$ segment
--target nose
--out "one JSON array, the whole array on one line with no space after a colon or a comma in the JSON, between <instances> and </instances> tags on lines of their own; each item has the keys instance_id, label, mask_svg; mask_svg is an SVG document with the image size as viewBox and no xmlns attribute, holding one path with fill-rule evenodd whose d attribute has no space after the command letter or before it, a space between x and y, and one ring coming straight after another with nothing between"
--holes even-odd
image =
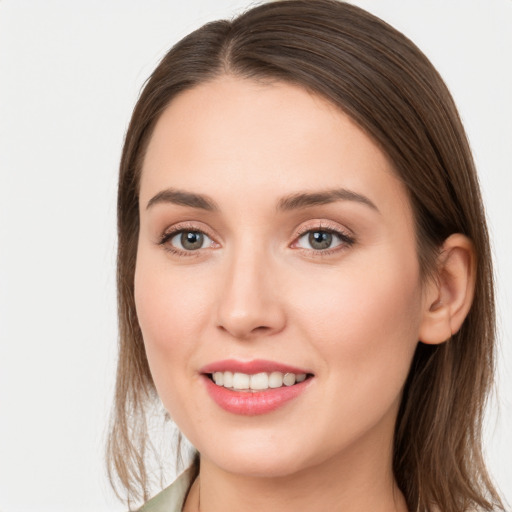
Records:
<instances>
[{"instance_id":1,"label":"nose","mask_svg":"<svg viewBox=\"0 0 512 512\"><path fill-rule=\"evenodd\" d=\"M286 324L286 318L283 297L284 290L280 290L277 284L276 274L272 264L264 254L258 254L247 252L239 254L228 263L224 274L225 278L220 290L217 314L217 327L238 339L247 339L265 335L270 335L280 332Z\"/></svg>"}]
</instances>

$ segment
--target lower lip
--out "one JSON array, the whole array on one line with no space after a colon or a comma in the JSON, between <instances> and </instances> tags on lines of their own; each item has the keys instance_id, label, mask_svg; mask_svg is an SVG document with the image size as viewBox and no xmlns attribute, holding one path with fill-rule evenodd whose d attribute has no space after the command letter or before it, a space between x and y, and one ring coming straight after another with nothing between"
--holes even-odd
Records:
<instances>
[{"instance_id":1,"label":"lower lip","mask_svg":"<svg viewBox=\"0 0 512 512\"><path fill-rule=\"evenodd\" d=\"M251 391L234 391L225 387L216 385L208 376L204 375L203 379L210 397L223 409L234 414L250 416L268 413L277 409L298 396L305 391L312 379L309 378L302 382L291 386L283 386L279 388L271 388L266 390L253 392Z\"/></svg>"}]
</instances>

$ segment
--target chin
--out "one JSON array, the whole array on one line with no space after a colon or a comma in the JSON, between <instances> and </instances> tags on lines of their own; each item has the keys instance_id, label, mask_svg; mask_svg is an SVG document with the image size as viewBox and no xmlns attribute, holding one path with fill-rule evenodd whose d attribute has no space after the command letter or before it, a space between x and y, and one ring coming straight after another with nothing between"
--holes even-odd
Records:
<instances>
[{"instance_id":1,"label":"chin","mask_svg":"<svg viewBox=\"0 0 512 512\"><path fill-rule=\"evenodd\" d=\"M260 478L283 478L299 472L307 467L304 460L298 461L296 456L289 457L281 453L277 453L275 449L273 454L268 453L249 456L238 452L231 454L224 453L224 457L213 459L208 459L211 463L215 465L225 472L235 474L241 477Z\"/></svg>"},{"instance_id":2,"label":"chin","mask_svg":"<svg viewBox=\"0 0 512 512\"><path fill-rule=\"evenodd\" d=\"M300 472L316 465L332 456L328 451L324 453L323 447L317 447L310 445L302 439L291 440L290 435L287 443L282 436L263 436L259 439L257 434L250 436L233 436L220 442L205 442L205 451L198 447L202 461L215 466L226 472L244 477L283 478Z\"/></svg>"}]
</instances>

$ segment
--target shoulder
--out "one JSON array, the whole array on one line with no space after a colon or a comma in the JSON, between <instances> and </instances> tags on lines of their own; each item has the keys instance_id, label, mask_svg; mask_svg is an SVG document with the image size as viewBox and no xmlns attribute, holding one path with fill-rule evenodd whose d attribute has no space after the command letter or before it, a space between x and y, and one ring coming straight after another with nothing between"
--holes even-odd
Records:
<instances>
[{"instance_id":1,"label":"shoulder","mask_svg":"<svg viewBox=\"0 0 512 512\"><path fill-rule=\"evenodd\" d=\"M193 481L195 473L194 469L191 467L181 474L170 486L166 488L143 505L137 512L181 512L186 496Z\"/></svg>"}]
</instances>

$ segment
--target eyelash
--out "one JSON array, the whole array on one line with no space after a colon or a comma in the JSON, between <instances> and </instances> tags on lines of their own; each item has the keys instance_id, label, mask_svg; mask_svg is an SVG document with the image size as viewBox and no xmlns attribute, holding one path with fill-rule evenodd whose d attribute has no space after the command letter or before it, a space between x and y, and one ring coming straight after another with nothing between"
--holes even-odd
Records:
<instances>
[{"instance_id":1,"label":"eyelash","mask_svg":"<svg viewBox=\"0 0 512 512\"><path fill-rule=\"evenodd\" d=\"M354 245L356 241L354 237L336 226L319 223L318 224L307 226L298 231L294 236L294 240L290 246L302 252L322 257L326 257L343 250ZM215 243L214 237L209 234L205 230L191 224L179 224L169 230L164 232L159 241L158 245L163 247L166 251L172 254L185 257L196 257L200 255L201 249L193 250L181 250L168 243L177 235L188 232L199 233L206 236ZM317 249L310 249L298 247L294 247L303 236L313 232L319 232L332 234L338 238L340 242L336 247L321 250Z\"/></svg>"},{"instance_id":2,"label":"eyelash","mask_svg":"<svg viewBox=\"0 0 512 512\"><path fill-rule=\"evenodd\" d=\"M174 237L182 233L199 233L205 235L213 241L215 239L203 229L199 229L198 227L191 224L179 224L164 232L159 241L158 245L162 246L166 251L174 255L186 257L195 257L199 256L200 250L190 250L188 251L179 249L173 246L169 243Z\"/></svg>"},{"instance_id":3,"label":"eyelash","mask_svg":"<svg viewBox=\"0 0 512 512\"><path fill-rule=\"evenodd\" d=\"M356 241L355 237L342 229L337 225L326 224L321 222L317 224L306 226L301 229L295 234L294 241L291 245L293 246L297 244L300 239L309 233L319 232L332 234L339 239L340 243L334 247L322 250L297 247L298 250L317 257L327 257L350 247L354 245Z\"/></svg>"}]
</instances>

